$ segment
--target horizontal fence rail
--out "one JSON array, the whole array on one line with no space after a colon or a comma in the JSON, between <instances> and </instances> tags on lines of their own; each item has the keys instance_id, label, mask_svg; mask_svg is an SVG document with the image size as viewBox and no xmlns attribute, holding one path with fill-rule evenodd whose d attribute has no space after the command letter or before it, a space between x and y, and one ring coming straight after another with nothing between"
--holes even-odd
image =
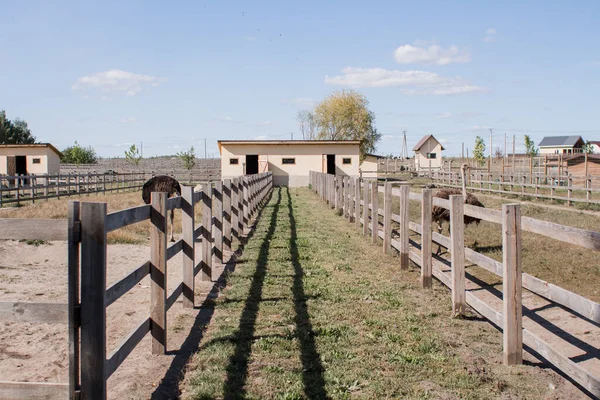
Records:
<instances>
[{"instance_id":1,"label":"horizontal fence rail","mask_svg":"<svg viewBox=\"0 0 600 400\"><path fill-rule=\"evenodd\" d=\"M392 248L399 252L401 269L407 269L406 257L421 268L421 280L423 288L430 288L432 276L451 289L454 315L462 315L467 305L499 327L503 333L503 353L505 365L521 364L523 345L528 346L596 397L600 397L600 379L584 364L575 362L569 357L559 351L549 339L553 337L550 331L538 324L535 328L544 331L543 337L522 325L522 288L574 312L568 316L581 317L600 325L600 304L548 282L523 272L521 264L521 237L523 230L592 250L600 250L600 233L579 229L521 216L519 204L505 204L501 211L465 205L462 196L450 196L449 200L433 197L432 189L423 189L421 193L411 193L407 184L402 184L400 188L393 188L391 182L379 187L378 182L314 172L310 172L310 185L323 201L339 211L348 221L354 222L365 237L371 235L374 243L381 241L384 252L389 253ZM503 261L499 262L464 246L464 229L463 214L501 225L503 234ZM503 278L502 312L498 311L471 291L466 289L465 259ZM449 210L451 215L450 238L432 231L432 207L439 207ZM409 220L408 209L412 200L421 203L421 224ZM432 257L432 246L434 242L450 250L450 261ZM420 235L422 242L418 245L409 239L408 230ZM400 213L392 213L392 201L395 196L400 200ZM379 205L380 192L384 199L383 209ZM396 232L396 238L391 237L392 231Z\"/></svg>"}]
</instances>

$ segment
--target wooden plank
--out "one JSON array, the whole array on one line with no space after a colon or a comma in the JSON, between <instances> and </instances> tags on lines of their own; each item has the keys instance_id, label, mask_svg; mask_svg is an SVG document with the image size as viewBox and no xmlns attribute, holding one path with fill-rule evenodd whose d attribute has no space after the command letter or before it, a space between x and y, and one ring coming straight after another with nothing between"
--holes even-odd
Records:
<instances>
[{"instance_id":1,"label":"wooden plank","mask_svg":"<svg viewBox=\"0 0 600 400\"><path fill-rule=\"evenodd\" d=\"M421 282L423 288L432 288L432 236L431 238L432 230L432 193L431 189L423 189L422 193L421 214L421 225L422 229L421 236L421 257L422 261L421 270Z\"/></svg>"},{"instance_id":2,"label":"wooden plank","mask_svg":"<svg viewBox=\"0 0 600 400\"><path fill-rule=\"evenodd\" d=\"M180 283L168 297L166 303L166 309L169 310L175 303L182 294L183 290L183 283Z\"/></svg>"},{"instance_id":3,"label":"wooden plank","mask_svg":"<svg viewBox=\"0 0 600 400\"><path fill-rule=\"evenodd\" d=\"M385 183L384 202L384 213L383 224L384 232L383 249L384 253L389 254L391 253L391 238L392 228L391 224L392 204L392 185L389 181Z\"/></svg>"},{"instance_id":4,"label":"wooden plank","mask_svg":"<svg viewBox=\"0 0 600 400\"><path fill-rule=\"evenodd\" d=\"M68 323L68 308L67 304L61 303L40 303L18 302L0 302L0 321L5 322L27 322L31 323L64 324Z\"/></svg>"},{"instance_id":5,"label":"wooden plank","mask_svg":"<svg viewBox=\"0 0 600 400\"><path fill-rule=\"evenodd\" d=\"M399 248L400 256L400 266L402 270L407 270L409 265L409 258L408 254L409 250L409 224L410 220L409 211L409 193L410 189L408 185L403 185L400 189L401 194L400 197L400 219L401 219L399 231L400 231L400 250Z\"/></svg>"},{"instance_id":6,"label":"wooden plank","mask_svg":"<svg viewBox=\"0 0 600 400\"><path fill-rule=\"evenodd\" d=\"M503 240L503 344L503 360L505 365L513 365L522 364L522 270L521 259L522 255L521 240L520 206L516 204L502 204L503 224L502 223Z\"/></svg>"},{"instance_id":7,"label":"wooden plank","mask_svg":"<svg viewBox=\"0 0 600 400\"><path fill-rule=\"evenodd\" d=\"M147 318L132 331L117 347L108 358L106 365L106 379L108 379L118 368L122 363L130 354L151 329L151 319Z\"/></svg>"},{"instance_id":8,"label":"wooden plank","mask_svg":"<svg viewBox=\"0 0 600 400\"><path fill-rule=\"evenodd\" d=\"M177 255L183 248L183 239L181 239L173 243L167 248L166 255L167 261L171 259Z\"/></svg>"},{"instance_id":9,"label":"wooden plank","mask_svg":"<svg viewBox=\"0 0 600 400\"><path fill-rule=\"evenodd\" d=\"M80 205L79 201L70 201L68 204L68 261L68 332L69 342L68 346L69 358L69 400L75 400L75 390L79 390L80 384L80 375L79 371L80 359L79 339L80 335L80 299L79 295L80 289L80 246L81 234ZM46 184L48 179L46 176Z\"/></svg>"},{"instance_id":10,"label":"wooden plank","mask_svg":"<svg viewBox=\"0 0 600 400\"><path fill-rule=\"evenodd\" d=\"M572 227L561 225L555 223L539 220L528 217L522 217L521 220L523 230L545 236L557 240L594 250L600 250L600 232L590 231Z\"/></svg>"},{"instance_id":11,"label":"wooden plank","mask_svg":"<svg viewBox=\"0 0 600 400\"><path fill-rule=\"evenodd\" d=\"M127 209L121 210L107 215L107 222L106 226L107 232L110 232L137 223L150 219L151 209L151 205L143 205L141 206L134 207Z\"/></svg>"},{"instance_id":12,"label":"wooden plank","mask_svg":"<svg viewBox=\"0 0 600 400\"><path fill-rule=\"evenodd\" d=\"M361 183L359 178L355 178L354 181L354 217L355 227L360 230L360 224L361 190Z\"/></svg>"},{"instance_id":13,"label":"wooden plank","mask_svg":"<svg viewBox=\"0 0 600 400\"><path fill-rule=\"evenodd\" d=\"M84 399L106 399L105 367L106 347L106 310L104 300L106 284L106 234L105 227L107 211L107 203L89 203L83 202L80 207L81 211L81 394Z\"/></svg>"},{"instance_id":14,"label":"wooden plank","mask_svg":"<svg viewBox=\"0 0 600 400\"><path fill-rule=\"evenodd\" d=\"M371 237L372 243L376 244L378 240L378 236L379 222L378 212L379 208L378 209L379 199L378 184L375 179L371 184Z\"/></svg>"},{"instance_id":15,"label":"wooden plank","mask_svg":"<svg viewBox=\"0 0 600 400\"><path fill-rule=\"evenodd\" d=\"M182 277L182 289L184 297L183 302L184 308L194 308L195 300L194 296L195 290L194 268L195 264L195 234L194 230L195 224L195 208L193 187L189 186L182 186L182 248L183 252Z\"/></svg>"},{"instance_id":16,"label":"wooden plank","mask_svg":"<svg viewBox=\"0 0 600 400\"><path fill-rule=\"evenodd\" d=\"M150 235L151 237L151 257L150 261L151 291L151 323L152 345L152 354L163 354L166 352L167 336L166 290L167 286L167 217L167 194L164 192L153 192L151 195L151 206L152 206Z\"/></svg>"},{"instance_id":17,"label":"wooden plank","mask_svg":"<svg viewBox=\"0 0 600 400\"><path fill-rule=\"evenodd\" d=\"M67 219L36 219L26 218L22 219L12 218L2 218L0 221L0 240L37 240L62 241L68 239L68 226Z\"/></svg>"},{"instance_id":18,"label":"wooden plank","mask_svg":"<svg viewBox=\"0 0 600 400\"><path fill-rule=\"evenodd\" d=\"M370 183L364 180L363 185L363 200L364 198L362 213L363 224L362 228L362 232L364 236L369 236L369 189Z\"/></svg>"},{"instance_id":19,"label":"wooden plank","mask_svg":"<svg viewBox=\"0 0 600 400\"><path fill-rule=\"evenodd\" d=\"M146 261L146 262L131 272L125 277L108 288L105 293L105 307L109 306L125 294L134 287L150 273L150 261Z\"/></svg>"},{"instance_id":20,"label":"wooden plank","mask_svg":"<svg viewBox=\"0 0 600 400\"><path fill-rule=\"evenodd\" d=\"M223 185L221 181L217 181L214 185L213 190L213 201L212 205L213 221L212 226L213 248L213 265L218 265L223 263L223 208L222 193ZM250 208L252 212L256 203L255 192L256 188L255 177L252 177L252 180L250 188L251 192Z\"/></svg>"},{"instance_id":21,"label":"wooden plank","mask_svg":"<svg viewBox=\"0 0 600 400\"><path fill-rule=\"evenodd\" d=\"M450 250L451 254L452 278L452 296L453 312L455 317L463 315L466 310L465 287L464 250L464 218L463 209L464 203L462 195L452 195L450 198L450 220L451 242Z\"/></svg>"},{"instance_id":22,"label":"wooden plank","mask_svg":"<svg viewBox=\"0 0 600 400\"><path fill-rule=\"evenodd\" d=\"M223 198L223 217L222 221L223 231L223 249L227 251L231 251L232 247L232 223L231 225L232 205L231 199L232 191L232 185L231 180L224 180L223 183L222 200ZM261 205L264 193L263 188L264 181L261 179Z\"/></svg>"},{"instance_id":23,"label":"wooden plank","mask_svg":"<svg viewBox=\"0 0 600 400\"><path fill-rule=\"evenodd\" d=\"M200 266L201 264L201 281L212 281L212 186L210 183L202 186L202 191L203 195L202 200L202 255ZM245 184L244 186L244 193L247 193Z\"/></svg>"},{"instance_id":24,"label":"wooden plank","mask_svg":"<svg viewBox=\"0 0 600 400\"><path fill-rule=\"evenodd\" d=\"M0 381L0 399L7 400L21 400L25 399L38 400L51 400L69 397L69 384L63 383L35 382L22 382Z\"/></svg>"}]
</instances>

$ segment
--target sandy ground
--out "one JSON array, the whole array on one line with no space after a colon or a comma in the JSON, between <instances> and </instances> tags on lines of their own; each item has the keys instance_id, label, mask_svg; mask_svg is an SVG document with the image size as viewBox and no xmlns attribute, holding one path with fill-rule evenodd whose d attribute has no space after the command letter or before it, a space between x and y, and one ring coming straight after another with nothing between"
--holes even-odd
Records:
<instances>
[{"instance_id":1,"label":"sandy ground","mask_svg":"<svg viewBox=\"0 0 600 400\"><path fill-rule=\"evenodd\" d=\"M129 399L154 398L174 398L177 394L175 385L187 361L187 356L181 351L175 351L183 347L193 348L193 339L199 340L202 332L201 326L209 321L212 309L184 310L180 298L168 312L168 355L152 355L150 335L146 336L108 381L109 398ZM38 246L30 245L16 241L0 241L0 301L17 301L67 303L67 242L52 242ZM17 381L68 382L67 324L3 323L0 327L0 380ZM145 278L138 285L107 309L107 358L130 332L150 314L149 304L150 300L149 278ZM107 286L111 285L148 260L150 255L150 247L135 245L108 245ZM172 292L182 280L181 253L169 261L167 277L168 293ZM196 281L196 304L200 306L212 287L212 283ZM201 246L196 245L198 261Z\"/></svg>"}]
</instances>

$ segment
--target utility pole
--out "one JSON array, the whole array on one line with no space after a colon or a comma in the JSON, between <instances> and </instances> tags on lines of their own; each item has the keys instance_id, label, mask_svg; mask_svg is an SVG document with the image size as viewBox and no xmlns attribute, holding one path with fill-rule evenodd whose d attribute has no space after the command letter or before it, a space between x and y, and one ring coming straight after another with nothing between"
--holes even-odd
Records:
<instances>
[{"instance_id":1,"label":"utility pole","mask_svg":"<svg viewBox=\"0 0 600 400\"><path fill-rule=\"evenodd\" d=\"M512 151L512 163L513 175L515 171L515 134L513 134Z\"/></svg>"},{"instance_id":2,"label":"utility pole","mask_svg":"<svg viewBox=\"0 0 600 400\"><path fill-rule=\"evenodd\" d=\"M462 146L461 157L463 160L464 163L465 150L464 152L464 142L462 142Z\"/></svg>"},{"instance_id":3,"label":"utility pole","mask_svg":"<svg viewBox=\"0 0 600 400\"><path fill-rule=\"evenodd\" d=\"M203 153L205 153L204 157L206 160L207 156L207 139L204 139L204 148L205 152Z\"/></svg>"},{"instance_id":4,"label":"utility pole","mask_svg":"<svg viewBox=\"0 0 600 400\"><path fill-rule=\"evenodd\" d=\"M490 134L490 160L492 159L493 155L493 129L491 128L489 128Z\"/></svg>"},{"instance_id":5,"label":"utility pole","mask_svg":"<svg viewBox=\"0 0 600 400\"><path fill-rule=\"evenodd\" d=\"M143 142L140 142L141 156L142 159L143 157Z\"/></svg>"},{"instance_id":6,"label":"utility pole","mask_svg":"<svg viewBox=\"0 0 600 400\"><path fill-rule=\"evenodd\" d=\"M505 132L504 150L504 157L506 160L507 156L507 135Z\"/></svg>"},{"instance_id":7,"label":"utility pole","mask_svg":"<svg viewBox=\"0 0 600 400\"><path fill-rule=\"evenodd\" d=\"M291 132L291 138L292 142L294 139L293 138L294 134L295 133Z\"/></svg>"},{"instance_id":8,"label":"utility pole","mask_svg":"<svg viewBox=\"0 0 600 400\"><path fill-rule=\"evenodd\" d=\"M400 157L403 159L407 159L408 157L407 143L406 136L406 130L404 130L403 133L403 138L402 151Z\"/></svg>"}]
</instances>

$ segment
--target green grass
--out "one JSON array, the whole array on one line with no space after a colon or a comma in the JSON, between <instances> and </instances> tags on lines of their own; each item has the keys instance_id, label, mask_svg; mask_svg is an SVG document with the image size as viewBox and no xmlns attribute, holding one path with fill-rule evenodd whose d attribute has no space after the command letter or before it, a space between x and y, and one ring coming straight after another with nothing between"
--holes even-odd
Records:
<instances>
[{"instance_id":1,"label":"green grass","mask_svg":"<svg viewBox=\"0 0 600 400\"><path fill-rule=\"evenodd\" d=\"M529 369L525 366L510 370L497 364L501 358L500 335L485 323L450 319L450 297L448 291L436 284L433 290L424 291L419 288L418 274L413 271L399 271L397 258L382 254L381 246L372 244L306 189L276 188L235 271L228 276L227 288L215 303L215 313L197 353L188 366L183 389L189 399L251 399L398 398L417 399L450 398L481 399L505 395L541 399L548 386L547 381L514 372ZM472 373L464 367L472 355L467 348L472 343L477 343L477 349L489 363L485 374ZM479 335L486 335L485 344L477 341Z\"/></svg>"}]
</instances>

